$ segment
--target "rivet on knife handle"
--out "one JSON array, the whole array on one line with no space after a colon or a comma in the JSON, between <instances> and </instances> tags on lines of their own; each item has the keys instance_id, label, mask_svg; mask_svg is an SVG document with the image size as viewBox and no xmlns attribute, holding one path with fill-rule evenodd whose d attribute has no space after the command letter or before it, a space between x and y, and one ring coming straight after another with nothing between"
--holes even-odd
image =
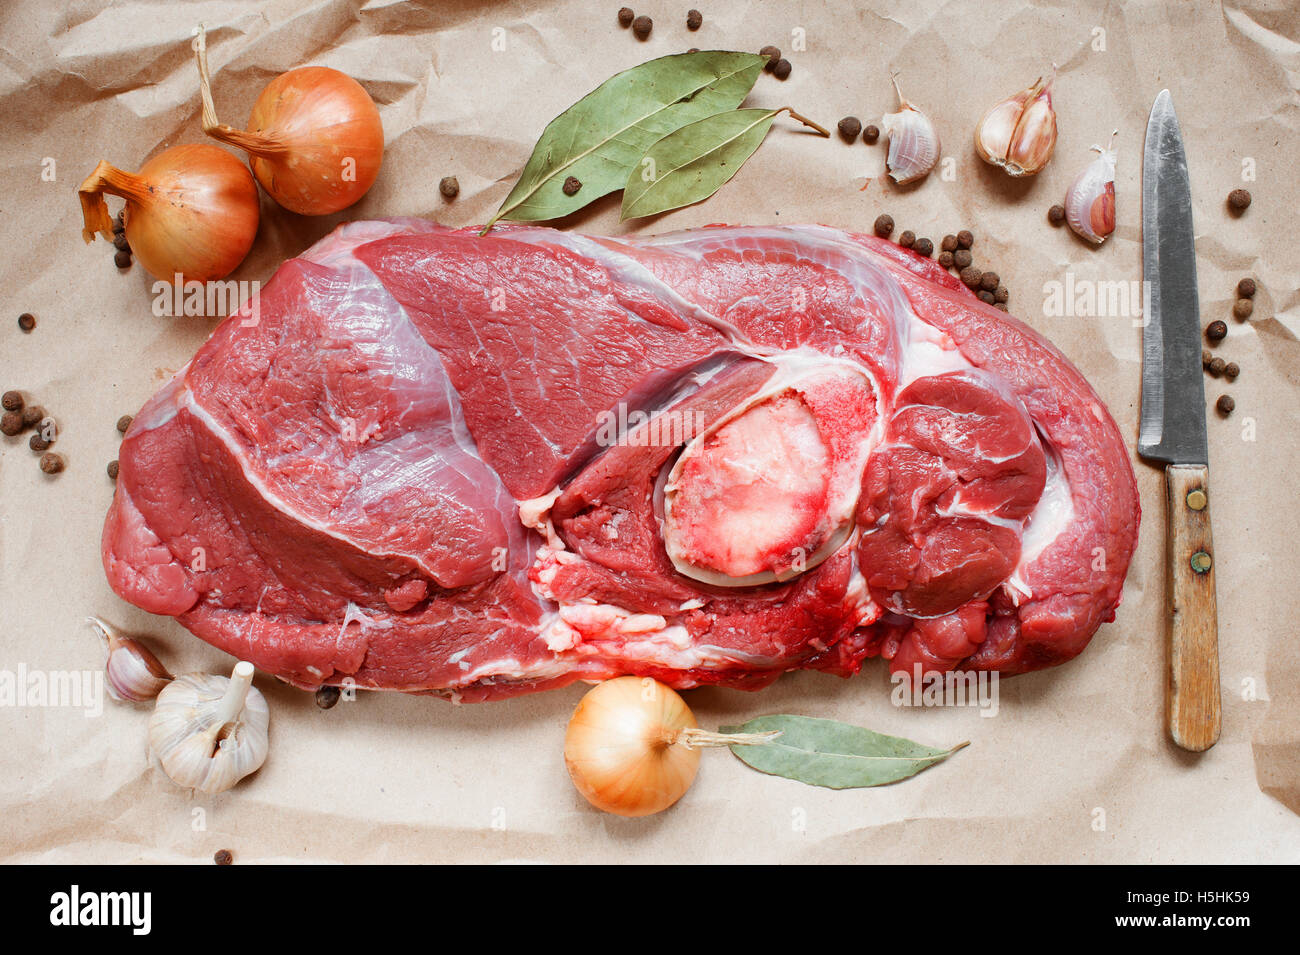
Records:
<instances>
[{"instance_id":1,"label":"rivet on knife handle","mask_svg":"<svg viewBox=\"0 0 1300 955\"><path fill-rule=\"evenodd\" d=\"M1168 555L1170 595L1168 716L1170 733L1177 746L1197 752L1209 749L1220 738L1221 720L1215 582L1208 488L1208 467L1196 465L1169 465L1166 470L1168 498Z\"/></svg>"}]
</instances>

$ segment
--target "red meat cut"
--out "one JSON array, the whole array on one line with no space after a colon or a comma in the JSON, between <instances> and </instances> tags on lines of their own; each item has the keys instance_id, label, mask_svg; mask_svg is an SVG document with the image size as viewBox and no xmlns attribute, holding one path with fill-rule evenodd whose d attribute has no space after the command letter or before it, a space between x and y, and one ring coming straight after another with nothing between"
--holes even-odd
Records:
<instances>
[{"instance_id":1,"label":"red meat cut","mask_svg":"<svg viewBox=\"0 0 1300 955\"><path fill-rule=\"evenodd\" d=\"M281 268L256 298L225 321L195 356L137 415L122 445L116 495L103 532L103 563L114 591L141 608L175 617L199 637L302 688L345 683L477 701L628 673L656 677L679 689L707 683L755 689L798 667L850 675L876 655L896 669L1032 671L1075 657L1118 606L1140 516L1128 451L1102 401L1060 351L1017 320L982 303L936 263L878 239L817 227L717 227L657 237L599 238L513 225L482 236L413 219L348 224Z\"/></svg>"}]
</instances>

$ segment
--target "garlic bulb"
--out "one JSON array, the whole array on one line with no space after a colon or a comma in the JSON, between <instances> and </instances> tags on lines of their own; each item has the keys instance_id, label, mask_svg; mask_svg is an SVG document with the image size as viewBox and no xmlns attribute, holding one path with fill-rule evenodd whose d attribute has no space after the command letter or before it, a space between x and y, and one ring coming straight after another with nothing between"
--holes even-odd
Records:
<instances>
[{"instance_id":1,"label":"garlic bulb","mask_svg":"<svg viewBox=\"0 0 1300 955\"><path fill-rule=\"evenodd\" d=\"M267 757L269 712L264 696L252 685L253 665L242 661L236 664L231 678L195 673L178 677L160 693L149 726L150 749L158 758L165 773L177 784L206 793L224 792L260 767Z\"/></svg>"},{"instance_id":2,"label":"garlic bulb","mask_svg":"<svg viewBox=\"0 0 1300 955\"><path fill-rule=\"evenodd\" d=\"M143 702L154 698L174 679L153 653L141 642L132 638L120 636L113 627L98 617L91 616L86 619L100 634L106 644L107 654L105 667L107 687L110 697L120 702Z\"/></svg>"},{"instance_id":3,"label":"garlic bulb","mask_svg":"<svg viewBox=\"0 0 1300 955\"><path fill-rule=\"evenodd\" d=\"M919 180L928 174L937 162L941 149L940 139L933 124L927 116L912 105L902 94L895 74L892 79L900 106L900 111L883 116L882 125L889 138L889 146L886 163L890 175L896 183L903 184Z\"/></svg>"},{"instance_id":4,"label":"garlic bulb","mask_svg":"<svg viewBox=\"0 0 1300 955\"><path fill-rule=\"evenodd\" d=\"M1037 174L1050 160L1057 138L1057 125L1051 97L1051 88L1056 78L1054 69L1052 78L1044 85L1041 77L1031 86L997 104L985 114L975 132L975 148L981 159L1002 169L1014 177Z\"/></svg>"},{"instance_id":5,"label":"garlic bulb","mask_svg":"<svg viewBox=\"0 0 1300 955\"><path fill-rule=\"evenodd\" d=\"M1107 147L1092 146L1099 154L1075 179L1069 189L1065 200L1066 220L1073 231L1082 238L1095 244L1101 244L1114 230L1116 218L1114 184L1117 154L1113 146L1115 130Z\"/></svg>"}]
</instances>

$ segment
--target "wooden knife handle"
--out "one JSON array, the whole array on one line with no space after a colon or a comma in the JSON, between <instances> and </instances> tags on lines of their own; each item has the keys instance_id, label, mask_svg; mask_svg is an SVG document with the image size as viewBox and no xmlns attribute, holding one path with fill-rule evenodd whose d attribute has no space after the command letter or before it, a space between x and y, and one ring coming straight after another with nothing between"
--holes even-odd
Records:
<instances>
[{"instance_id":1,"label":"wooden knife handle","mask_svg":"<svg viewBox=\"0 0 1300 955\"><path fill-rule=\"evenodd\" d=\"M1169 584L1170 590L1168 715L1171 738L1183 749L1201 753L1217 743L1221 728L1221 710L1215 581L1207 466L1171 465L1166 468Z\"/></svg>"}]
</instances>

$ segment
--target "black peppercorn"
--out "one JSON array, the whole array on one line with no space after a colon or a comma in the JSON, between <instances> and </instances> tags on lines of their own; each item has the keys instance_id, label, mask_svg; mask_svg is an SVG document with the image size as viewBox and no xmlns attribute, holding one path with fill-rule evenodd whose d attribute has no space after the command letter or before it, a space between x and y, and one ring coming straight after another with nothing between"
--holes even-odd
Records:
<instances>
[{"instance_id":1,"label":"black peppercorn","mask_svg":"<svg viewBox=\"0 0 1300 955\"><path fill-rule=\"evenodd\" d=\"M1239 188L1231 191L1228 196L1227 201L1229 206L1234 212L1239 214L1245 211L1251 203L1251 194L1247 190Z\"/></svg>"},{"instance_id":2,"label":"black peppercorn","mask_svg":"<svg viewBox=\"0 0 1300 955\"><path fill-rule=\"evenodd\" d=\"M960 248L954 254L954 263L958 269L964 269L972 265L973 258L969 250Z\"/></svg>"},{"instance_id":3,"label":"black peppercorn","mask_svg":"<svg viewBox=\"0 0 1300 955\"><path fill-rule=\"evenodd\" d=\"M563 192L567 196L573 196L582 188L582 182L573 176L569 176L565 180L562 187Z\"/></svg>"},{"instance_id":4,"label":"black peppercorn","mask_svg":"<svg viewBox=\"0 0 1300 955\"><path fill-rule=\"evenodd\" d=\"M632 23L632 30L638 39L645 40L651 33L653 25L653 20L648 16L642 15L636 17Z\"/></svg>"},{"instance_id":5,"label":"black peppercorn","mask_svg":"<svg viewBox=\"0 0 1300 955\"><path fill-rule=\"evenodd\" d=\"M1228 329L1226 323L1221 320L1215 320L1208 324L1205 332L1207 339L1213 342L1220 341L1226 337Z\"/></svg>"},{"instance_id":6,"label":"black peppercorn","mask_svg":"<svg viewBox=\"0 0 1300 955\"><path fill-rule=\"evenodd\" d=\"M785 59L780 59L773 69L773 75L779 80L785 81L791 73L792 69L791 63Z\"/></svg>"},{"instance_id":7,"label":"black peppercorn","mask_svg":"<svg viewBox=\"0 0 1300 955\"><path fill-rule=\"evenodd\" d=\"M692 9L687 12L686 24L689 31L696 31L702 26L702 15L698 9Z\"/></svg>"},{"instance_id":8,"label":"black peppercorn","mask_svg":"<svg viewBox=\"0 0 1300 955\"><path fill-rule=\"evenodd\" d=\"M1220 414L1227 416L1231 414L1235 408L1235 401L1231 396L1226 394L1219 397L1216 403L1216 408Z\"/></svg>"},{"instance_id":9,"label":"black peppercorn","mask_svg":"<svg viewBox=\"0 0 1300 955\"><path fill-rule=\"evenodd\" d=\"M859 119L853 116L846 116L840 120L837 127L840 137L847 143L853 143L857 138L862 129L862 125Z\"/></svg>"},{"instance_id":10,"label":"black peppercorn","mask_svg":"<svg viewBox=\"0 0 1300 955\"><path fill-rule=\"evenodd\" d=\"M879 128L876 125L872 124L866 126L862 135L864 142L869 145L873 145L878 141L880 134Z\"/></svg>"},{"instance_id":11,"label":"black peppercorn","mask_svg":"<svg viewBox=\"0 0 1300 955\"><path fill-rule=\"evenodd\" d=\"M932 240L923 237L916 240L912 247L914 251L925 257L930 257L933 253L933 244Z\"/></svg>"},{"instance_id":12,"label":"black peppercorn","mask_svg":"<svg viewBox=\"0 0 1300 955\"><path fill-rule=\"evenodd\" d=\"M1244 278L1237 284L1237 293L1240 298L1253 298L1256 292L1256 282L1251 278Z\"/></svg>"},{"instance_id":13,"label":"black peppercorn","mask_svg":"<svg viewBox=\"0 0 1300 955\"><path fill-rule=\"evenodd\" d=\"M958 246L960 249L967 250L971 248L974 241L974 237L971 231L967 230L961 230L957 235Z\"/></svg>"},{"instance_id":14,"label":"black peppercorn","mask_svg":"<svg viewBox=\"0 0 1300 955\"><path fill-rule=\"evenodd\" d=\"M458 196L459 190L459 186L458 179L452 175L441 179L439 183L439 191L442 196L447 199L452 199Z\"/></svg>"},{"instance_id":15,"label":"black peppercorn","mask_svg":"<svg viewBox=\"0 0 1300 955\"><path fill-rule=\"evenodd\" d=\"M24 405L24 401L20 392L13 390L4 392L1 404L4 411L21 411Z\"/></svg>"},{"instance_id":16,"label":"black peppercorn","mask_svg":"<svg viewBox=\"0 0 1300 955\"><path fill-rule=\"evenodd\" d=\"M45 452L40 459L40 467L43 472L47 474L56 474L60 472L64 469L64 461L61 455L54 452Z\"/></svg>"},{"instance_id":17,"label":"black peppercorn","mask_svg":"<svg viewBox=\"0 0 1300 955\"><path fill-rule=\"evenodd\" d=\"M767 57L767 62L764 66L764 70L768 72L772 72L781 59L781 53L780 49L772 45L763 46L759 51L759 55Z\"/></svg>"},{"instance_id":18,"label":"black peppercorn","mask_svg":"<svg viewBox=\"0 0 1300 955\"><path fill-rule=\"evenodd\" d=\"M894 221L890 215L881 215L874 221L874 231L877 236L883 238L888 238L893 232L895 225Z\"/></svg>"},{"instance_id":19,"label":"black peppercorn","mask_svg":"<svg viewBox=\"0 0 1300 955\"><path fill-rule=\"evenodd\" d=\"M320 709L325 710L329 709L336 705L340 698L340 690L334 686L320 686L315 693L315 700L316 704Z\"/></svg>"},{"instance_id":20,"label":"black peppercorn","mask_svg":"<svg viewBox=\"0 0 1300 955\"><path fill-rule=\"evenodd\" d=\"M1253 301L1248 298L1240 298L1235 303L1233 307L1233 315L1239 320L1244 320L1250 317L1253 312Z\"/></svg>"},{"instance_id":21,"label":"black peppercorn","mask_svg":"<svg viewBox=\"0 0 1300 955\"><path fill-rule=\"evenodd\" d=\"M905 230L900 235L897 241L899 245L909 249L914 245L916 238L915 233L910 230Z\"/></svg>"},{"instance_id":22,"label":"black peppercorn","mask_svg":"<svg viewBox=\"0 0 1300 955\"><path fill-rule=\"evenodd\" d=\"M29 332L33 330L36 324L36 318L30 313L22 313L18 318L18 327L24 332Z\"/></svg>"},{"instance_id":23,"label":"black peppercorn","mask_svg":"<svg viewBox=\"0 0 1300 955\"><path fill-rule=\"evenodd\" d=\"M1066 220L1066 211L1063 205L1057 204L1050 207L1048 211L1048 220L1054 226L1061 226Z\"/></svg>"}]
</instances>

